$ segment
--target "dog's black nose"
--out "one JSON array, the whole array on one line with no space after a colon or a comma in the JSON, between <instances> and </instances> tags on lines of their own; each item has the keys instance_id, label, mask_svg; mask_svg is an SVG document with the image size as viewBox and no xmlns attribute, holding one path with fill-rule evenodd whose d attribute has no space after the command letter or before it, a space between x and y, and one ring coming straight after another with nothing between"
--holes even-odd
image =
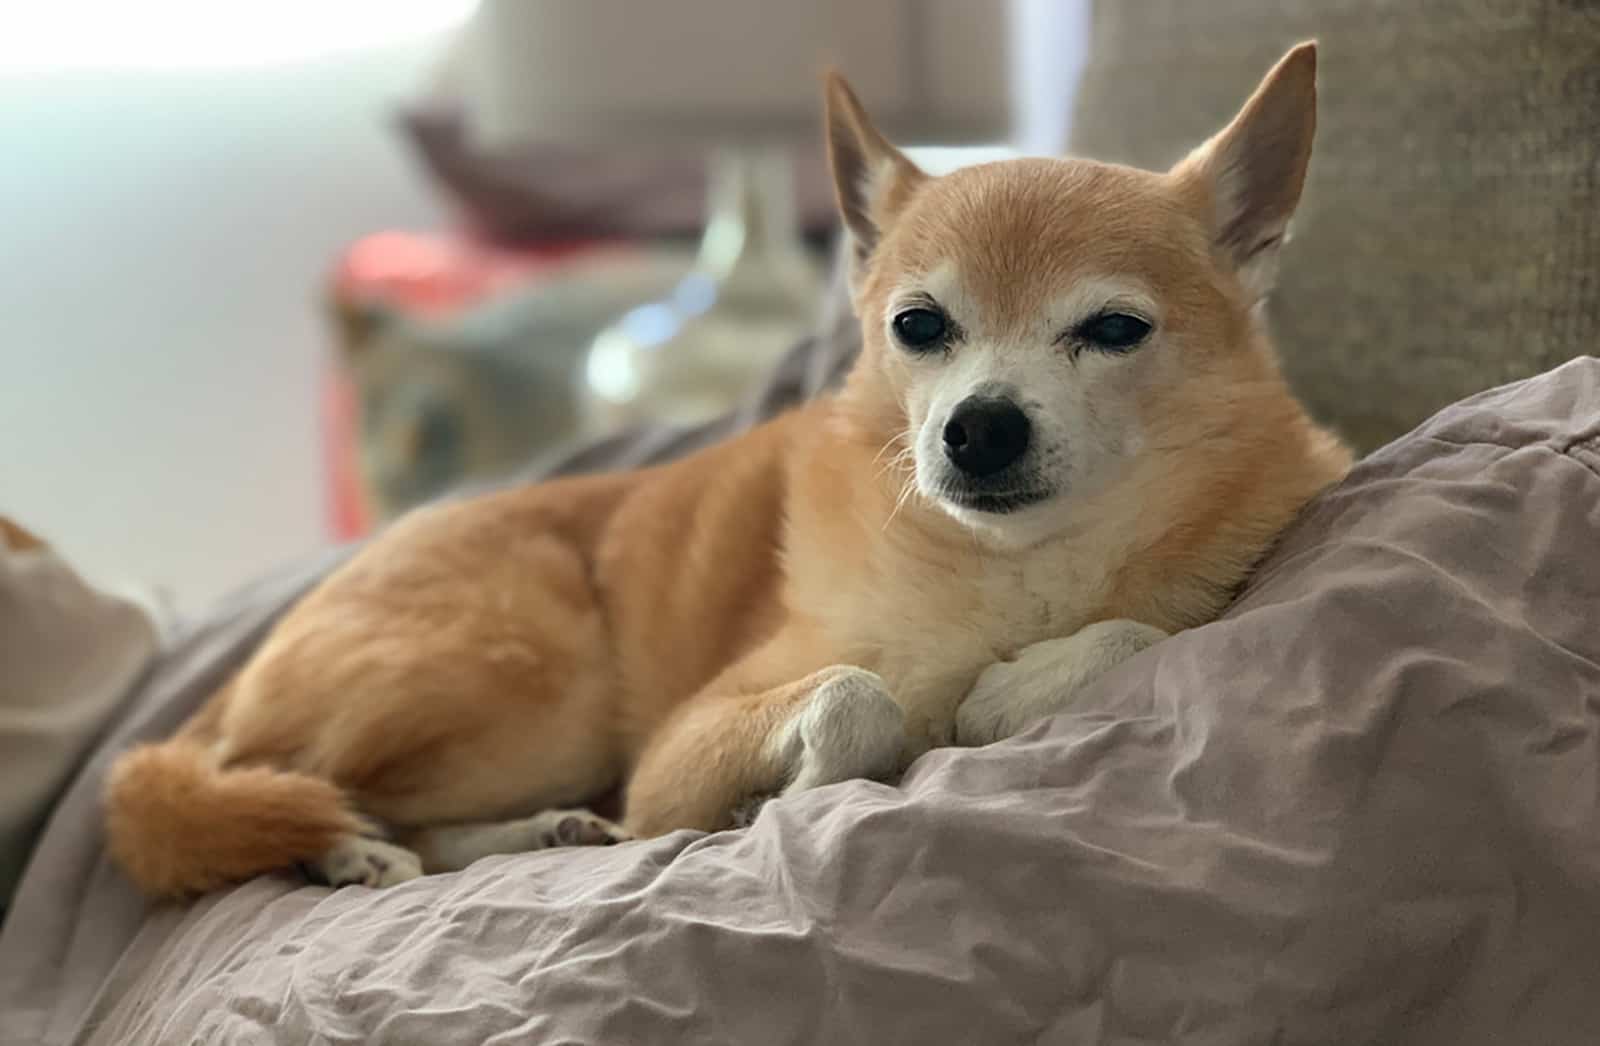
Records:
<instances>
[{"instance_id":1,"label":"dog's black nose","mask_svg":"<svg viewBox=\"0 0 1600 1046\"><path fill-rule=\"evenodd\" d=\"M982 477L997 473L1020 458L1028 447L1031 425L1023 411L1011 399L971 396L959 403L951 415L943 431L945 453L954 465L969 476Z\"/></svg>"}]
</instances>

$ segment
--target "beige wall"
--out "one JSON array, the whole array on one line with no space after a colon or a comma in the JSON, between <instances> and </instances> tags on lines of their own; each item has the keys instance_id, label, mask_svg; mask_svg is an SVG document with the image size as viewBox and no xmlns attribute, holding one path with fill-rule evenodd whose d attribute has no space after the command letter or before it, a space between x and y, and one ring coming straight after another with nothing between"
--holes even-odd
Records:
<instances>
[{"instance_id":1,"label":"beige wall","mask_svg":"<svg viewBox=\"0 0 1600 1046\"><path fill-rule=\"evenodd\" d=\"M296 63L210 70L51 73L0 66L0 305L0 507L52 540L95 577L168 587L184 607L199 607L222 591L326 543L315 396L324 336L316 301L320 281L338 250L352 238L383 227L435 227L441 216L388 123L388 106L411 86L433 45L413 42Z\"/></svg>"}]
</instances>

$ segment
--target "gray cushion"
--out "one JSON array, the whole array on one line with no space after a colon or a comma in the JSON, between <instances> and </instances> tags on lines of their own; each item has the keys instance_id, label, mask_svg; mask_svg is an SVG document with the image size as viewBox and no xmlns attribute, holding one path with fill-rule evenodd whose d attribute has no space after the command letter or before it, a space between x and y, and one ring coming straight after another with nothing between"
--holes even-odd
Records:
<instances>
[{"instance_id":1,"label":"gray cushion","mask_svg":"<svg viewBox=\"0 0 1600 1046\"><path fill-rule=\"evenodd\" d=\"M1548 369L1600 342L1600 4L1562 0L1100 0L1095 9L1093 48L1077 104L1072 147L1079 154L1163 169L1227 120L1273 61L1294 41L1320 39L1320 126L1310 177L1272 313L1290 379L1316 412L1365 451L1401 434L1438 408L1476 390Z\"/></svg>"}]
</instances>

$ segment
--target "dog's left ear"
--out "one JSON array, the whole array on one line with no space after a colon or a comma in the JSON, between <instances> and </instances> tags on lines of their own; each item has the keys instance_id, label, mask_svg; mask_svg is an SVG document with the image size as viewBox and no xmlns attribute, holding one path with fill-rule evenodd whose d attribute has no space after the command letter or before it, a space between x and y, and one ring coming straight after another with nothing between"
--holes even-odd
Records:
<instances>
[{"instance_id":1,"label":"dog's left ear","mask_svg":"<svg viewBox=\"0 0 1600 1046\"><path fill-rule=\"evenodd\" d=\"M833 175L839 209L854 246L854 260L859 266L872 252L890 221L925 175L875 128L843 76L831 71L826 76L826 128L829 159Z\"/></svg>"},{"instance_id":2,"label":"dog's left ear","mask_svg":"<svg viewBox=\"0 0 1600 1046\"><path fill-rule=\"evenodd\" d=\"M1188 192L1204 201L1217 248L1235 269L1247 291L1257 302L1268 293L1275 277L1278 249L1287 235L1289 222L1299 201L1311 154L1316 120L1316 43L1307 41L1293 48L1278 62L1230 124L1175 167L1173 173Z\"/></svg>"}]
</instances>

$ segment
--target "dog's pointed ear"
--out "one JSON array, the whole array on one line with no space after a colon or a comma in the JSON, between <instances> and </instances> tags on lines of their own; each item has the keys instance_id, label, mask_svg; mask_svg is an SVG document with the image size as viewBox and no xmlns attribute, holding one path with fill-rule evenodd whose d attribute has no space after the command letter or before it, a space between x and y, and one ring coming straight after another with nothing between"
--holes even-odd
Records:
<instances>
[{"instance_id":1,"label":"dog's pointed ear","mask_svg":"<svg viewBox=\"0 0 1600 1046\"><path fill-rule=\"evenodd\" d=\"M826 128L828 152L840 213L854 246L854 260L859 264L871 253L888 224L913 190L926 176L875 128L848 83L835 71L826 74Z\"/></svg>"},{"instance_id":2,"label":"dog's pointed ear","mask_svg":"<svg viewBox=\"0 0 1600 1046\"><path fill-rule=\"evenodd\" d=\"M1235 269L1248 292L1258 301L1268 293L1275 277L1278 248L1287 237L1288 225L1299 201L1311 154L1316 121L1316 43L1307 41L1293 48L1277 63L1231 123L1185 159L1172 171L1192 194L1204 202L1217 248Z\"/></svg>"}]
</instances>

